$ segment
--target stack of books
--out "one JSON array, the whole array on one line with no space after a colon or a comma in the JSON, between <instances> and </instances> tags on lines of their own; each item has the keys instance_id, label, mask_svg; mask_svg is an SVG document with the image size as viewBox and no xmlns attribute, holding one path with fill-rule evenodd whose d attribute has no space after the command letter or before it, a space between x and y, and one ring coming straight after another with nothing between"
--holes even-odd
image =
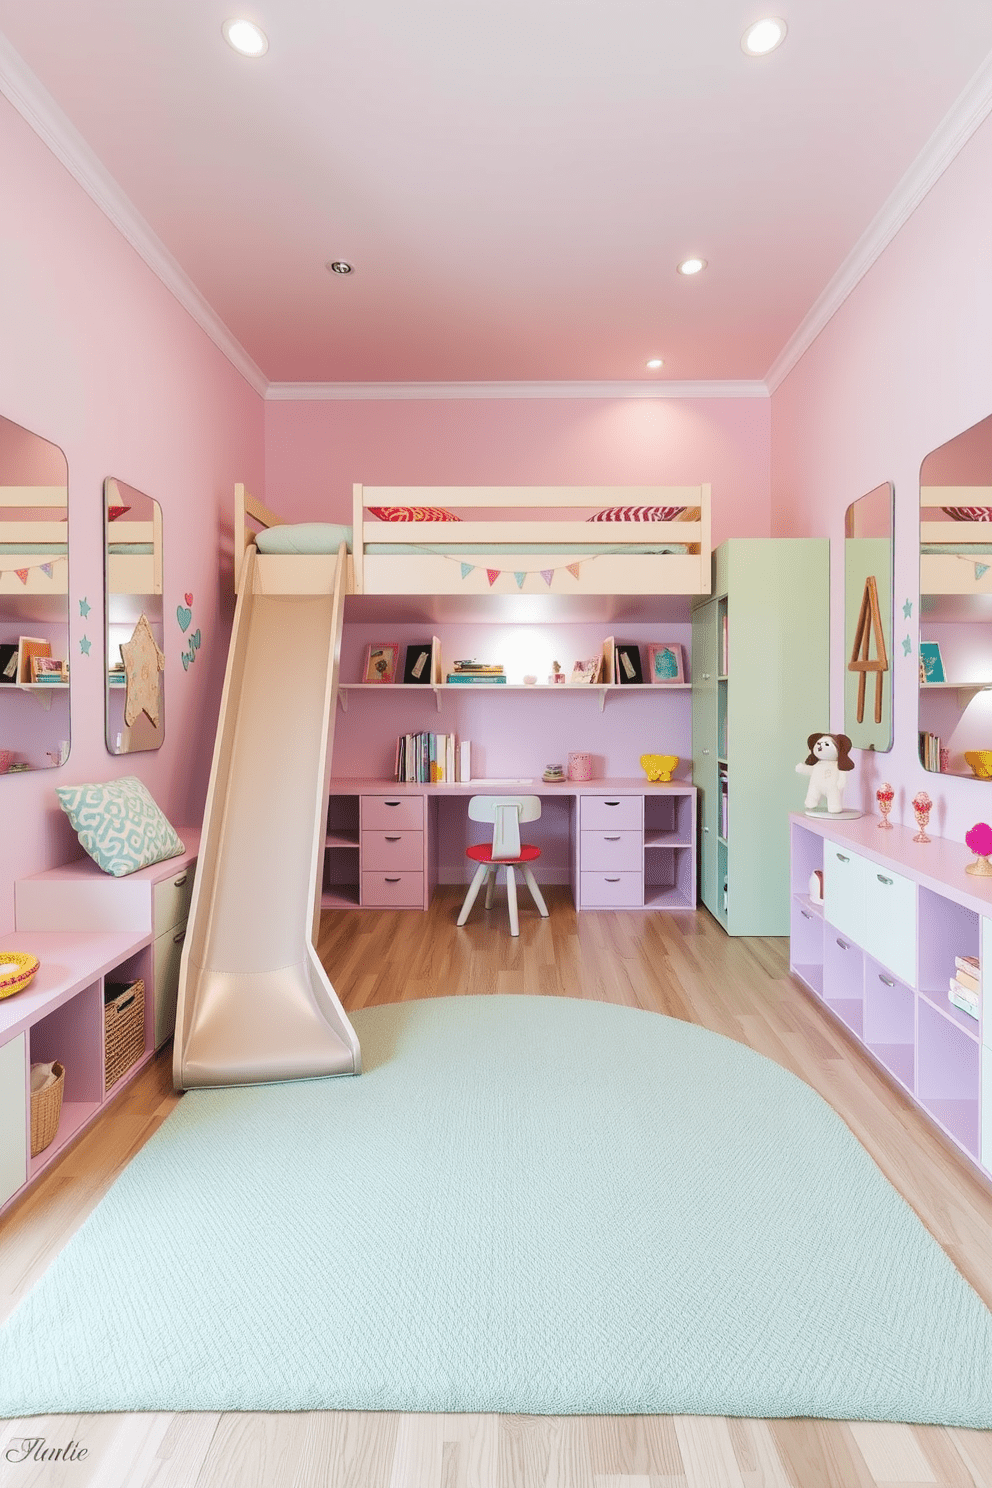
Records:
<instances>
[{"instance_id":1,"label":"stack of books","mask_svg":"<svg viewBox=\"0 0 992 1488\"><path fill-rule=\"evenodd\" d=\"M429 784L455 781L456 776L456 742L454 734L417 733L400 736L397 740L394 778L399 783L416 783Z\"/></svg>"},{"instance_id":2,"label":"stack of books","mask_svg":"<svg viewBox=\"0 0 992 1488\"><path fill-rule=\"evenodd\" d=\"M973 956L956 956L955 961L955 974L950 978L948 996L950 1003L977 1020L979 1016L981 993L980 963L978 958Z\"/></svg>"},{"instance_id":3,"label":"stack of books","mask_svg":"<svg viewBox=\"0 0 992 1488\"><path fill-rule=\"evenodd\" d=\"M506 684L503 666L498 664L481 663L474 660L456 660L447 676L447 683L475 683Z\"/></svg>"},{"instance_id":4,"label":"stack of books","mask_svg":"<svg viewBox=\"0 0 992 1488\"><path fill-rule=\"evenodd\" d=\"M940 761L941 741L939 736L929 732L920 732L920 759L923 766L927 771L940 772Z\"/></svg>"}]
</instances>

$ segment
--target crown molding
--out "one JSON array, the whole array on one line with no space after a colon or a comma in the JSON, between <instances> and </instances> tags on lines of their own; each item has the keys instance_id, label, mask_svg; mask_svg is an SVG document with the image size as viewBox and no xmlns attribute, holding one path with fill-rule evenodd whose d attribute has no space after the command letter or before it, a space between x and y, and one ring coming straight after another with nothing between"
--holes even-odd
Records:
<instances>
[{"instance_id":1,"label":"crown molding","mask_svg":"<svg viewBox=\"0 0 992 1488\"><path fill-rule=\"evenodd\" d=\"M402 400L484 399L507 400L523 399L714 398L767 398L768 390L764 382L757 380L645 382L638 381L590 382L509 382L393 383L382 382L346 383L270 382L264 395L267 401Z\"/></svg>"},{"instance_id":2,"label":"crown molding","mask_svg":"<svg viewBox=\"0 0 992 1488\"><path fill-rule=\"evenodd\" d=\"M992 111L992 57L990 53L936 129L929 140L770 367L764 380L772 394L802 357L825 326L857 286L967 142Z\"/></svg>"},{"instance_id":3,"label":"crown molding","mask_svg":"<svg viewBox=\"0 0 992 1488\"><path fill-rule=\"evenodd\" d=\"M0 91L115 227L254 390L264 397L269 382L240 343L236 340L73 125L4 35L0 34Z\"/></svg>"}]
</instances>

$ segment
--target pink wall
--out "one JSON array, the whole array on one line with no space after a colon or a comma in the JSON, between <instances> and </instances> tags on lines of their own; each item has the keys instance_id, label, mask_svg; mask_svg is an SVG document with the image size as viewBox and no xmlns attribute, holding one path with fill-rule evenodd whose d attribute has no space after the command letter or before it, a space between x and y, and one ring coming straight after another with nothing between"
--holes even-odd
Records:
<instances>
[{"instance_id":1,"label":"pink wall","mask_svg":"<svg viewBox=\"0 0 992 1488\"><path fill-rule=\"evenodd\" d=\"M920 466L928 453L992 412L992 193L992 118L972 138L772 398L772 530L779 535L827 535L836 540L832 552L832 726L839 731L843 722L843 533L845 506L887 478L895 483L896 521L895 568L894 751L883 756L863 755L849 798L874 809L873 790L882 777L897 786L896 819L913 821L909 801L923 787L935 801L934 825L941 834L959 840L975 820L992 815L992 786L925 773L917 761L918 511ZM912 651L904 656L903 637L909 637Z\"/></svg>"},{"instance_id":2,"label":"pink wall","mask_svg":"<svg viewBox=\"0 0 992 1488\"><path fill-rule=\"evenodd\" d=\"M769 483L769 405L766 399L552 399L384 400L268 402L265 413L266 500L276 510L302 520L352 521L352 484L689 484L708 481L712 486L714 546L730 535L767 535L770 530Z\"/></svg>"},{"instance_id":3,"label":"pink wall","mask_svg":"<svg viewBox=\"0 0 992 1488\"><path fill-rule=\"evenodd\" d=\"M13 880L76 856L80 850L54 796L54 786L138 774L177 826L201 818L232 607L230 564L233 483L240 478L263 489L263 403L8 103L0 99L0 152L4 161L4 272L0 279L0 413L59 446L69 460L71 755L63 768L0 778L0 934L13 925ZM164 517L168 731L160 751L112 758L104 745L102 483L112 473L161 501ZM194 666L184 673L175 610L187 590L194 594L194 623L201 628L202 646ZM88 657L79 648L84 635L93 643ZM92 609L83 619L78 602L85 598Z\"/></svg>"}]
</instances>

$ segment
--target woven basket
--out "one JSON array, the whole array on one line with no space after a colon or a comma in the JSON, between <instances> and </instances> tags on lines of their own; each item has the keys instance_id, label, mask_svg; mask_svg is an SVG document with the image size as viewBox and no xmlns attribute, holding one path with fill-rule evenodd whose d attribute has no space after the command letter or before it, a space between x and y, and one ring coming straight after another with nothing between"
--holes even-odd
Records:
<instances>
[{"instance_id":1,"label":"woven basket","mask_svg":"<svg viewBox=\"0 0 992 1488\"><path fill-rule=\"evenodd\" d=\"M44 1090L31 1094L30 1102L31 1122L31 1156L35 1157L49 1146L56 1136L59 1124L63 1097L65 1072L62 1064L56 1060L52 1067L58 1078Z\"/></svg>"},{"instance_id":2,"label":"woven basket","mask_svg":"<svg viewBox=\"0 0 992 1488\"><path fill-rule=\"evenodd\" d=\"M130 984L109 983L105 984L105 1090L109 1090L141 1057L144 1051L144 981L140 979Z\"/></svg>"}]
</instances>

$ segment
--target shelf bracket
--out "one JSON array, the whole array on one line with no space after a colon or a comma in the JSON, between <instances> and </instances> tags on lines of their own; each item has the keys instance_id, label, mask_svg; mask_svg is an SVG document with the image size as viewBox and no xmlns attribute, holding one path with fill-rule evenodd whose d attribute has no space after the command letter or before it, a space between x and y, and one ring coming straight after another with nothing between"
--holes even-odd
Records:
<instances>
[{"instance_id":1,"label":"shelf bracket","mask_svg":"<svg viewBox=\"0 0 992 1488\"><path fill-rule=\"evenodd\" d=\"M439 714L441 711L441 694L439 686L434 686L433 688L436 704L436 710Z\"/></svg>"},{"instance_id":2,"label":"shelf bracket","mask_svg":"<svg viewBox=\"0 0 992 1488\"><path fill-rule=\"evenodd\" d=\"M338 701L340 705L342 712L347 713L348 709L347 693L343 689L339 688L337 694Z\"/></svg>"}]
</instances>

